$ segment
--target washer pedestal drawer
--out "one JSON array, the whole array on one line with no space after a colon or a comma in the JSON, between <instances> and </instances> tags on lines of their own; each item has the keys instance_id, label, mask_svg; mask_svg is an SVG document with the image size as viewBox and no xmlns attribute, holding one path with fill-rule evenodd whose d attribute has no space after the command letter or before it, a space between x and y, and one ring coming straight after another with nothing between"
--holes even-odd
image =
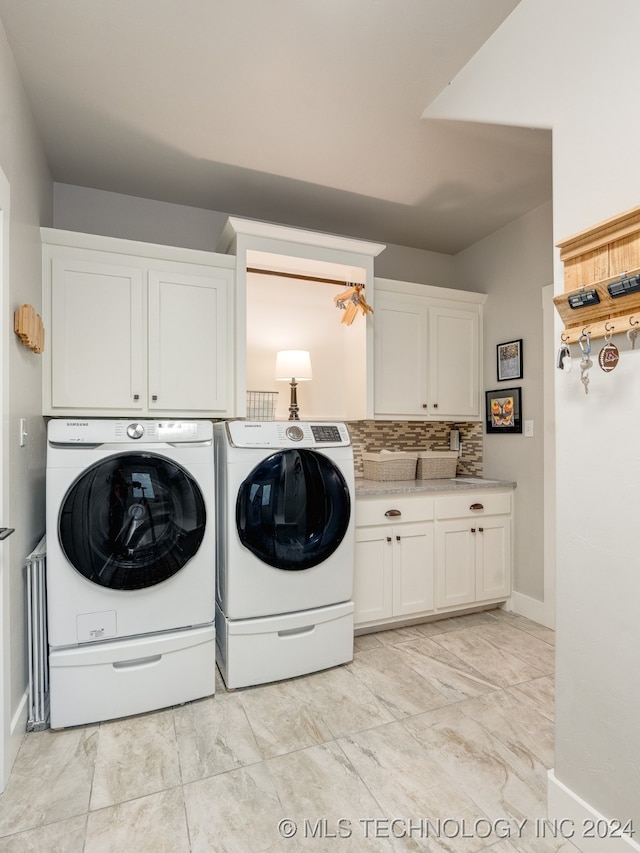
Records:
<instances>
[{"instance_id":1,"label":"washer pedestal drawer","mask_svg":"<svg viewBox=\"0 0 640 853\"><path fill-rule=\"evenodd\" d=\"M230 689L268 683L317 671L348 662L353 659L354 609L353 601L281 615L239 620L228 620L219 607L216 613L216 629L218 648L218 662L226 687Z\"/></svg>"},{"instance_id":2,"label":"washer pedestal drawer","mask_svg":"<svg viewBox=\"0 0 640 853\"><path fill-rule=\"evenodd\" d=\"M138 714L190 701L214 694L215 688L215 629L212 624L201 627L141 636L120 640L94 643L68 648L50 650L50 721L53 729L90 723Z\"/></svg>"}]
</instances>

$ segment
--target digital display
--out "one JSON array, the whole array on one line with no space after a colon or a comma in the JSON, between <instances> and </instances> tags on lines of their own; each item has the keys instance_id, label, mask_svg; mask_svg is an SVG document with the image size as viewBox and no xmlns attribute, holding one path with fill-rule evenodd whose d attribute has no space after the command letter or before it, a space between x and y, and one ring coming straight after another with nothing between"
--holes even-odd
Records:
<instances>
[{"instance_id":1,"label":"digital display","mask_svg":"<svg viewBox=\"0 0 640 853\"><path fill-rule=\"evenodd\" d=\"M312 425L311 429L315 441L319 443L324 442L340 442L340 435L338 427L334 425Z\"/></svg>"}]
</instances>

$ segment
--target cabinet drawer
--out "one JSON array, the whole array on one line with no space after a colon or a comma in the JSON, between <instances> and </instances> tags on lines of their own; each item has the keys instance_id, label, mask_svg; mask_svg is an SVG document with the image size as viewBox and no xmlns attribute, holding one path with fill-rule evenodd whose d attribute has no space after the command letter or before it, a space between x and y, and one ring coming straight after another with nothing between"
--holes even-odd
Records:
<instances>
[{"instance_id":1,"label":"cabinet drawer","mask_svg":"<svg viewBox=\"0 0 640 853\"><path fill-rule=\"evenodd\" d=\"M484 492L474 491L462 494L438 497L435 502L436 518L441 519L462 518L489 515L509 514L511 510L511 492Z\"/></svg>"},{"instance_id":2,"label":"cabinet drawer","mask_svg":"<svg viewBox=\"0 0 640 853\"><path fill-rule=\"evenodd\" d=\"M411 522L432 520L434 516L434 498L426 496L376 496L356 498L355 519L357 527L403 522Z\"/></svg>"}]
</instances>

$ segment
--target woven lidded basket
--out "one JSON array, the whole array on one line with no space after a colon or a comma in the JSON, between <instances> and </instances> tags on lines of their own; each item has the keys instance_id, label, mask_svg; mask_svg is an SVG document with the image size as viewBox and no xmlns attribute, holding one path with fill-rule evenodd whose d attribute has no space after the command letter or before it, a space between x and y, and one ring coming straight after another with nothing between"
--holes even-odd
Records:
<instances>
[{"instance_id":1,"label":"woven lidded basket","mask_svg":"<svg viewBox=\"0 0 640 853\"><path fill-rule=\"evenodd\" d=\"M452 478L456 477L456 471L458 455L458 451L422 451L417 454L417 468L416 479L429 479Z\"/></svg>"},{"instance_id":2,"label":"woven lidded basket","mask_svg":"<svg viewBox=\"0 0 640 853\"><path fill-rule=\"evenodd\" d=\"M416 478L416 466L418 454L413 452L402 452L383 451L379 452L366 452L362 454L364 473L364 478L378 481L411 480Z\"/></svg>"}]
</instances>

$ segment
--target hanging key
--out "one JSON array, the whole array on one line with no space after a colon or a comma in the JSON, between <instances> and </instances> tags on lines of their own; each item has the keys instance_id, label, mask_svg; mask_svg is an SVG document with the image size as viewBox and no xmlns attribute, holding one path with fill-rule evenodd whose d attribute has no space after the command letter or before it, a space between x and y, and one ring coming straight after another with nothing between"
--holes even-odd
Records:
<instances>
[{"instance_id":1,"label":"hanging key","mask_svg":"<svg viewBox=\"0 0 640 853\"><path fill-rule=\"evenodd\" d=\"M637 327L638 324L634 324L627 332L627 337L631 344L632 349L635 349L635 345L637 337L638 337L639 331Z\"/></svg>"},{"instance_id":2,"label":"hanging key","mask_svg":"<svg viewBox=\"0 0 640 853\"><path fill-rule=\"evenodd\" d=\"M591 349L590 337L588 333L583 332L579 339L579 344L582 352L582 356L580 362L580 366L581 374L580 378L585 390L585 394L588 394L589 379L588 370L594 365L590 357Z\"/></svg>"}]
</instances>

